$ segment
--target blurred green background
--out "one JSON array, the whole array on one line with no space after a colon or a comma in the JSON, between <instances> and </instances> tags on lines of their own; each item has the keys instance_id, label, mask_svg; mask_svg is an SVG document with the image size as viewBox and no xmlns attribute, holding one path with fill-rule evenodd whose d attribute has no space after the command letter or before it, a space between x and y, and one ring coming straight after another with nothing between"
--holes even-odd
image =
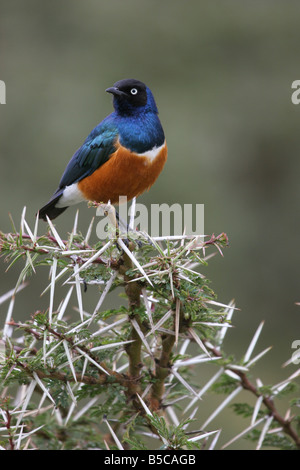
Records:
<instances>
[{"instance_id":1,"label":"blurred green background","mask_svg":"<svg viewBox=\"0 0 300 470\"><path fill-rule=\"evenodd\" d=\"M291 342L300 338L300 309L294 303L300 300L299 272L300 268L299 232L300 107L291 103L291 83L299 77L299 1L223 1L177 0L71 0L44 2L36 0L2 0L0 8L0 79L6 82L7 104L0 106L0 230L10 231L9 211L18 224L24 204L27 208L27 220L32 226L36 212L55 190L67 162L93 127L112 111L111 96L105 93L106 88L121 78L137 78L149 84L157 101L169 148L169 157L166 167L151 191L138 199L149 207L151 203L205 203L205 233L227 232L231 246L224 251L224 258L216 256L205 270L220 301L227 302L234 297L240 310L233 318L235 327L227 334L226 349L239 357L244 353L260 321L266 320L257 352L270 345L274 348L255 369L265 384L279 381L296 370L295 364L283 371L280 365L292 356ZM46 268L45 273L31 279L31 286L18 295L14 315L27 316L48 302L38 297L48 281ZM0 269L0 295L14 286L21 264L4 276L3 262ZM72 228L75 211L72 207L55 224L63 236ZM83 232L87 229L93 210L81 204L78 223ZM98 298L97 290L89 289L87 303L94 306ZM232 428L226 436L231 437L239 425L229 411L226 422L232 419ZM7 303L0 307L1 319L6 315ZM47 228L41 223L39 234ZM242 422L241 429L249 424Z\"/></svg>"}]
</instances>

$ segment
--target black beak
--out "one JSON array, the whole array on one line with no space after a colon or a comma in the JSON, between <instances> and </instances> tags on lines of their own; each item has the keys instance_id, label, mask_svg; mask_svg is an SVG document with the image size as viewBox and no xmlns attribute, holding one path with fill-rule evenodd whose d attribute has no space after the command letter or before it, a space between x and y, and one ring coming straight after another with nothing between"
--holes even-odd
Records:
<instances>
[{"instance_id":1,"label":"black beak","mask_svg":"<svg viewBox=\"0 0 300 470\"><path fill-rule=\"evenodd\" d=\"M111 88L107 88L105 91L114 95L115 96L126 96L126 93L125 93L121 91L116 87L109 87Z\"/></svg>"}]
</instances>

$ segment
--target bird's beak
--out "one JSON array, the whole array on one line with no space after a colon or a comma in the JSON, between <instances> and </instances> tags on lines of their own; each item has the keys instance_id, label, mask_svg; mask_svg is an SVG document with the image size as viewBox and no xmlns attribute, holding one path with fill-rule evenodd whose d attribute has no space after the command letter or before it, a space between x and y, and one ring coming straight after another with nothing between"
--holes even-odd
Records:
<instances>
[{"instance_id":1,"label":"bird's beak","mask_svg":"<svg viewBox=\"0 0 300 470\"><path fill-rule=\"evenodd\" d=\"M116 87L109 87L111 88L107 88L105 91L114 95L121 96L126 96L126 93L125 93L121 91Z\"/></svg>"}]
</instances>

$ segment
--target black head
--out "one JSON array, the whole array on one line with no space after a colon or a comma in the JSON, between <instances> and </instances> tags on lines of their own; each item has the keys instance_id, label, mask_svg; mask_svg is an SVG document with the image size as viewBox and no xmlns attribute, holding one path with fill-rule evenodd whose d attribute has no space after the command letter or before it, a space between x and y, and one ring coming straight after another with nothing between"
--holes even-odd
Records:
<instances>
[{"instance_id":1,"label":"black head","mask_svg":"<svg viewBox=\"0 0 300 470\"><path fill-rule=\"evenodd\" d=\"M134 79L125 79L117 82L111 87L105 91L113 94L114 98L114 102L115 108L132 108L143 107L147 105L147 100L148 96L147 89L146 85L142 82L138 80Z\"/></svg>"}]
</instances>

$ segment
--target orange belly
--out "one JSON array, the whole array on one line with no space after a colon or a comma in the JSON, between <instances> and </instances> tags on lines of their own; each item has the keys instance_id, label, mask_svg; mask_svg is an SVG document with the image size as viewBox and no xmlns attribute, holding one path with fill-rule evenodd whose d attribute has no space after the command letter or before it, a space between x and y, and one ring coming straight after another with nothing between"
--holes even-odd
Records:
<instances>
[{"instance_id":1,"label":"orange belly","mask_svg":"<svg viewBox=\"0 0 300 470\"><path fill-rule=\"evenodd\" d=\"M132 152L121 146L113 153L109 160L100 167L91 175L78 182L78 188L87 200L106 203L109 201L113 204L119 203L119 196L126 196L128 200L139 195L150 188L154 183L162 170L167 158L167 145L165 144L155 158L151 159L146 156L140 156Z\"/></svg>"}]
</instances>

